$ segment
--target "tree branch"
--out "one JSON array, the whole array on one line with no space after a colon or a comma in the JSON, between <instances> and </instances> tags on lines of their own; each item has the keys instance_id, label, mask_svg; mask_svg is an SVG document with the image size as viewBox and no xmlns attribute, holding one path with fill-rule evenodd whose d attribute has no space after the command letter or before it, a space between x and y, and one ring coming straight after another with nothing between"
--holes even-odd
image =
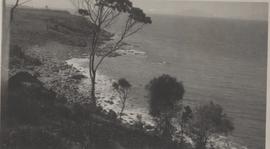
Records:
<instances>
[{"instance_id":1,"label":"tree branch","mask_svg":"<svg viewBox=\"0 0 270 149\"><path fill-rule=\"evenodd\" d=\"M127 34L125 37L126 38L134 34L135 33L136 33L142 29L145 24L143 24L135 30Z\"/></svg>"},{"instance_id":2,"label":"tree branch","mask_svg":"<svg viewBox=\"0 0 270 149\"><path fill-rule=\"evenodd\" d=\"M101 57L101 58L98 62L95 68L95 72L96 71L105 58L111 54L118 49L119 49L119 44L122 42L123 38L121 38L115 45L111 50Z\"/></svg>"},{"instance_id":3,"label":"tree branch","mask_svg":"<svg viewBox=\"0 0 270 149\"><path fill-rule=\"evenodd\" d=\"M18 6L20 6L28 2L33 1L31 0L25 0L25 1L18 4Z\"/></svg>"}]
</instances>

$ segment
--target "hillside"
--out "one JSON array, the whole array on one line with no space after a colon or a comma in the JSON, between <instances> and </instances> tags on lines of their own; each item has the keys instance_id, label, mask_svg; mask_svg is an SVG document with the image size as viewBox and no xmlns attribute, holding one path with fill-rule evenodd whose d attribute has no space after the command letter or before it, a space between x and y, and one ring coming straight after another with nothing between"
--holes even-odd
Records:
<instances>
[{"instance_id":1,"label":"hillside","mask_svg":"<svg viewBox=\"0 0 270 149\"><path fill-rule=\"evenodd\" d=\"M80 16L72 15L66 11L51 10L37 9L29 9L21 8L16 10L14 17L14 21L11 27L11 40L10 40L12 44L19 44L24 47L26 47L38 44L40 45L44 44L49 41L56 41L65 44L74 46L85 47L87 44L87 39L91 39L91 23L87 22L84 18ZM111 38L111 34L107 32L103 32L103 38L108 40L110 36Z\"/></svg>"},{"instance_id":2,"label":"hillside","mask_svg":"<svg viewBox=\"0 0 270 149\"><path fill-rule=\"evenodd\" d=\"M80 71L68 65L64 61L67 57L58 57L54 55L58 52L65 53L81 50L87 52L87 39L91 39L91 28L84 18L67 13L69 12L48 10L28 9L18 9L11 27L9 84L8 85L8 96L5 114L5 122L6 126L1 135L1 148L11 149L19 147L23 149L30 149L34 148L47 149L59 149L63 148L68 149L91 149L124 148L128 149L137 148L161 149L170 148L180 148L179 144L161 138L154 134L149 134L143 130L141 124L132 126L121 123L116 117L116 113L112 111L106 113L99 107L97 108L90 104L82 104L75 101L84 97L79 94L76 86L85 76L80 73ZM103 31L103 39L108 40L113 34Z\"/></svg>"}]
</instances>

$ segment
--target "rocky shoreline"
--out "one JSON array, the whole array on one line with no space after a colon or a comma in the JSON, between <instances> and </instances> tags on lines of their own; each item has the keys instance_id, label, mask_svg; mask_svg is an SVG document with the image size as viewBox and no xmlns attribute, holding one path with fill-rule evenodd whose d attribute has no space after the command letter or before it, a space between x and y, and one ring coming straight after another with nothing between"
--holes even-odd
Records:
<instances>
[{"instance_id":1,"label":"rocky shoreline","mask_svg":"<svg viewBox=\"0 0 270 149\"><path fill-rule=\"evenodd\" d=\"M52 90L56 92L58 96L62 96L66 98L69 103L81 103L79 104L91 103L89 90L90 82L88 76L88 71L78 65L81 60L87 61L87 58L73 58L65 61L63 60L58 60L48 55L45 55L41 53L42 48L38 46L34 46L24 51L25 56L39 61L39 66L34 63L28 63L28 64L23 61L18 64L10 68L10 76L12 76L18 72L23 71L27 72L37 77L37 79L44 83L44 85L47 89ZM114 113L117 115L119 108L118 103L119 105L120 100L116 92L113 91L112 86L113 80L106 76L99 73L97 75L97 90L98 106L102 108L105 113ZM138 115L142 115L142 121L145 127L149 131L153 130L154 122L150 116L143 113L136 113L128 112L122 116L122 122L129 125L134 125L138 119Z\"/></svg>"},{"instance_id":2,"label":"rocky shoreline","mask_svg":"<svg viewBox=\"0 0 270 149\"><path fill-rule=\"evenodd\" d=\"M22 61L16 65L18 66L11 66L9 70L10 74L10 77L21 71L23 71L27 72L31 74L44 83L44 85L47 89L51 89L55 91L59 96L64 96L69 100L67 101L72 103L78 101L79 101L84 97L80 97L78 93L77 92L77 85L80 80L80 78L85 77L77 70L63 61L55 59L51 59L41 54L38 47L34 46L33 48L30 48L24 51L25 57L27 58L32 57L30 58L37 60L35 61L39 61L40 64L38 65L34 63L25 63L26 60L20 60ZM12 57L11 60L13 59Z\"/></svg>"},{"instance_id":3,"label":"rocky shoreline","mask_svg":"<svg viewBox=\"0 0 270 149\"><path fill-rule=\"evenodd\" d=\"M102 129L101 134L115 130L117 130L116 137L114 141L114 146L124 146L128 146L131 144L125 144L126 141L136 142L140 141L141 143L136 145L143 146L157 146L154 148L162 148L166 145L173 146L174 149L178 146L176 142L167 142L161 138L153 131L150 132L146 130L154 130L154 127L141 121L136 121L137 119L130 119L128 115L122 117L124 119L119 119L117 115L117 98L112 100L116 95L112 91L108 92L110 95L101 94L100 91L106 93L106 89L110 90L112 81L114 81L105 76L100 74L98 76L97 98L101 99L96 110L95 110L87 105L91 105L90 97L87 89L89 84L88 82L87 74L74 65L71 65L71 61L66 61L54 59L41 54L39 46L35 46L26 50L20 55L16 54L11 57L10 72L9 76L11 81L15 78L21 78L21 81L12 81L13 83L25 85L31 87L28 89L39 90L38 94L45 91L54 96L52 100L56 99L57 100L62 99L67 101L65 108L69 107L73 107L77 104L88 107L85 111L93 115L95 122L99 124L96 129ZM27 82L24 81L25 76L38 83L39 88L35 88L35 83ZM27 99L26 104L34 105ZM129 135L135 136L131 138L126 138ZM85 83L86 86L81 86L81 83ZM85 87L83 92L80 88ZM35 99L41 97L30 97ZM94 110L97 113L90 113ZM21 94L27 94L25 91ZM16 92L11 94L17 94ZM142 138L148 138L143 140ZM29 90L28 92L33 92ZM95 134L99 136L100 134ZM144 141L148 140L148 142Z\"/></svg>"},{"instance_id":4,"label":"rocky shoreline","mask_svg":"<svg viewBox=\"0 0 270 149\"><path fill-rule=\"evenodd\" d=\"M98 72L97 73L97 79L96 77L97 86L96 90L97 102L98 106L102 107L103 110L107 113L111 111L118 113L120 110L119 103L120 105L120 99L117 93L113 89L112 84L115 80L112 79ZM122 117L121 118L122 122L129 125L134 125L137 121L141 121L143 122L145 127L148 128L148 131L152 131L149 128L154 128L155 124L153 118L145 112L125 110ZM87 76L87 78L83 78L81 82L78 85L78 91L83 95L90 97L89 87L90 85L90 81L88 77L89 76L88 71L89 70L79 65L81 64L80 63L88 62L88 59L81 58L74 58L66 61L71 66L75 67L78 70L83 73L84 76ZM138 118L139 117L142 119L138 120Z\"/></svg>"}]
</instances>

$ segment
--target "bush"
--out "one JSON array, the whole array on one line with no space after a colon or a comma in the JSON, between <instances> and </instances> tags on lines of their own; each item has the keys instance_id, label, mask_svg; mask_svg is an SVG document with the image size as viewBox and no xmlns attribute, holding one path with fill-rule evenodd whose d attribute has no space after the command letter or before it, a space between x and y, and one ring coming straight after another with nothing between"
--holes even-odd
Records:
<instances>
[{"instance_id":1,"label":"bush","mask_svg":"<svg viewBox=\"0 0 270 149\"><path fill-rule=\"evenodd\" d=\"M182 82L177 81L176 78L172 77L169 75L164 74L164 75L161 76L150 81L146 88L149 92L150 100L150 114L153 116L159 116L161 113L165 113L173 109L173 108L177 101L178 101L184 98L183 97L185 91Z\"/></svg>"}]
</instances>

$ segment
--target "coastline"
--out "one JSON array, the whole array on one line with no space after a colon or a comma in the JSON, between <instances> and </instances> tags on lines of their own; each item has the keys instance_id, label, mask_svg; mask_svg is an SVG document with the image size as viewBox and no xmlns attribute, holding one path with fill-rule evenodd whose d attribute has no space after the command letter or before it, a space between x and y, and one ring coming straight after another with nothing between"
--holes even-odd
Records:
<instances>
[{"instance_id":1,"label":"coastline","mask_svg":"<svg viewBox=\"0 0 270 149\"><path fill-rule=\"evenodd\" d=\"M44 51L50 51L49 49L55 48L59 48L62 44L57 45L53 42L49 42L42 46L38 45L31 46L26 50L24 50L26 56L38 60L41 64L40 66L36 66L33 64L20 64L10 69L10 77L20 71L25 71L37 77L40 81L44 83L44 86L48 89L55 91L59 96L63 96L67 99L69 103L81 103L79 104L91 103L90 96L90 88L89 73L87 68L81 66L80 64L89 60L85 56L83 52L81 56L76 56L80 58L69 58L66 60L60 60L55 57L53 52L48 52L44 53ZM114 80L103 74L97 71L97 78L96 95L98 99L98 106L100 106L104 112L108 114L111 110L112 111L117 114L120 110L119 104L120 100L116 92L113 91L112 84L115 80ZM137 120L137 115L141 115L144 125L148 128L153 128L154 124L152 117L145 112L140 111L128 110L124 110L124 115L121 117L123 124L134 125ZM124 53L122 49L121 51L122 55ZM22 65L23 67L18 66Z\"/></svg>"},{"instance_id":2,"label":"coastline","mask_svg":"<svg viewBox=\"0 0 270 149\"><path fill-rule=\"evenodd\" d=\"M132 84L135 90L134 97L130 101L134 110L129 109L124 112L129 114L122 117L126 119L124 123L132 123L138 113L148 113L147 106L142 110L142 106L146 105L140 101L146 101L140 94L143 89L144 82L149 81L153 75L159 75L158 73L168 72L168 74L174 75L185 82L187 87L192 85L197 90L193 91L188 88L187 100L202 99L217 99L226 106L230 116L233 116L236 128L234 132L230 138L233 142L245 145L251 148L262 148L264 139L263 133L264 127L264 120L263 116L264 110L260 104L264 104L264 90L260 90L264 83L264 79L254 79L257 78L265 78L262 74L265 67L252 62L255 60L261 65L264 61L264 57L253 53L251 57L237 56L237 52L233 55L229 55L230 51L225 55L227 53L220 53L222 57L211 56L211 57L203 57L214 51L205 51L204 47L199 46L196 52L196 42L192 46L185 47L185 42L180 45L174 41L166 43L159 39L158 32L153 32L151 30L133 40L127 41L133 45L128 44L127 49L125 49L119 51L113 55L105 63L98 74L102 76L98 86L103 94L98 93L101 102L100 105L108 109L102 113L112 112L111 108L115 111L112 113L116 115L119 110L117 97L110 88L112 82L122 76L128 79ZM17 67L9 70L11 76L21 71L26 71L31 73L31 75L42 81L47 88L56 92L58 96L62 96L67 97L71 106L75 103L89 103L89 94L80 92L83 90L88 91L89 87L87 75L82 72L85 67L81 70L64 62L75 58L79 61L88 55L87 47L85 47L85 42L81 42L85 35L89 35L87 29L83 28L84 24L78 23L81 19L65 14L53 12L54 15L59 14L53 20L49 22L50 27L49 30L45 30L45 19L51 14L46 11L41 13L48 13L48 16L44 18L40 18L39 13L34 13L39 10L22 10L18 9L18 16L16 21L20 26L16 25L12 26L11 44L20 46L24 51L28 52L27 58L19 63L15 63ZM37 60L38 65L29 64L28 58L32 57ZM189 37L191 31L187 29L178 30L185 33L183 37ZM180 53L170 49L178 49L180 46L183 55L182 59L176 55ZM155 31L163 31L162 25L157 19L156 24L161 26ZM137 56L133 50L132 47L146 52L144 53L138 52ZM140 60L151 57L151 62L147 63ZM168 35L177 35L177 31L173 29ZM245 51L252 51L253 46L248 46ZM246 106L242 109L239 103L243 103L244 101ZM189 49L194 53L185 52L185 48ZM248 57L248 63L242 63L241 58L245 61ZM255 48L262 49L260 45L255 44ZM207 58L210 58L209 63L204 63ZM205 88L201 90L196 88L196 86ZM148 77L148 72L159 72L155 74L150 73ZM217 49L221 48L215 46L210 48ZM232 49L242 49L241 47L231 48ZM193 20L187 18L184 22ZM173 55L166 55L164 51L169 53ZM234 61L234 58L239 58L239 61ZM61 25L58 29L54 25ZM61 16L62 21L57 21L60 17ZM209 76L205 71L211 72ZM247 43L240 40L239 43ZM212 67L208 70L208 64ZM225 79L219 79L222 75ZM190 55L191 61L187 60ZM236 26L237 31L241 31ZM254 33L252 29L249 33ZM183 67L177 65L183 64ZM176 71L177 68L182 71ZM262 31L265 29L259 30L255 31ZM256 33L254 37L258 37ZM144 42L136 42L142 40ZM175 55L177 59L173 59ZM105 90L109 90L108 94ZM158 39L151 38L152 36Z\"/></svg>"},{"instance_id":3,"label":"coastline","mask_svg":"<svg viewBox=\"0 0 270 149\"><path fill-rule=\"evenodd\" d=\"M82 66L83 63L87 63L88 59L83 57L79 58L73 58L66 60L57 60L42 54L39 50L46 48L46 47L33 46L33 47L26 50L26 55L33 58L41 61L41 66L27 66L22 69L18 69L18 71L26 71L31 74L36 75L39 80L44 83L44 85L47 89L52 90L57 93L58 96L63 96L67 99L70 104L75 103L83 104L91 102L89 98L90 94L89 90L90 84L88 72L87 67ZM119 104L120 100L117 96L117 93L113 91L112 84L114 80L107 76L97 71L97 82L96 95L98 99L98 106L102 108L102 110L106 115L113 111L116 115L120 111ZM128 126L134 125L137 120L137 115L141 115L143 124L145 130L150 132L154 131L155 123L152 117L145 111L141 111L125 110L121 120L122 123ZM220 136L214 136L210 139L215 141L215 146L221 149L225 149L226 145L230 144L230 147L237 149L247 149L247 147L238 144L226 137ZM75 78L80 75L79 79ZM188 137L187 140L191 140ZM193 142L189 141L191 144Z\"/></svg>"},{"instance_id":4,"label":"coastline","mask_svg":"<svg viewBox=\"0 0 270 149\"><path fill-rule=\"evenodd\" d=\"M120 110L118 104L120 100L115 92L113 92L113 89L111 85L114 80L105 75L104 75L99 72L97 72L97 98L98 98L97 102L100 107L102 107L103 110L108 113L112 110L117 113ZM145 127L148 128L153 128L155 127L155 123L153 119L149 114L142 111L138 111L126 110L125 112L124 110L124 114L122 117L122 123L129 125L135 125L133 124L137 121L136 115L141 115ZM212 136L210 140L217 143L213 144L217 149L228 149L226 148L235 149L248 149L247 147L239 144L235 142L229 138L224 136ZM87 68L82 67L82 63L87 63L88 58L72 58L68 60L67 59L67 64L77 69L86 76L89 76ZM90 86L90 82L89 78L85 78L78 84L79 86L79 92L83 94L88 94L86 95L90 96L90 94L85 87ZM186 136L186 140L191 144L193 144L190 138ZM152 131L151 129L147 130L146 128L146 131ZM177 138L174 139L177 140Z\"/></svg>"},{"instance_id":5,"label":"coastline","mask_svg":"<svg viewBox=\"0 0 270 149\"><path fill-rule=\"evenodd\" d=\"M112 84L115 80L112 79L107 76L102 74L99 72L97 72L97 76L96 80L97 86L96 90L97 102L98 106L102 107L105 112L110 112L108 111L112 110L116 113L120 112L119 102L120 104L120 99L115 91L113 91ZM83 79L82 80L78 85L78 89L80 93L89 97L90 97L89 87L91 83L90 84L88 69L81 66L83 62L84 63L85 63L89 60L86 58L73 58L66 61L68 65L69 65L75 68L80 71L84 75L88 77ZM155 123L152 117L148 114L142 111L137 111L129 110L125 109L124 114L121 118L122 118L122 122L127 124L132 125L136 122L138 114L139 115L141 115L142 119L143 122L149 127L154 127Z\"/></svg>"}]
</instances>

